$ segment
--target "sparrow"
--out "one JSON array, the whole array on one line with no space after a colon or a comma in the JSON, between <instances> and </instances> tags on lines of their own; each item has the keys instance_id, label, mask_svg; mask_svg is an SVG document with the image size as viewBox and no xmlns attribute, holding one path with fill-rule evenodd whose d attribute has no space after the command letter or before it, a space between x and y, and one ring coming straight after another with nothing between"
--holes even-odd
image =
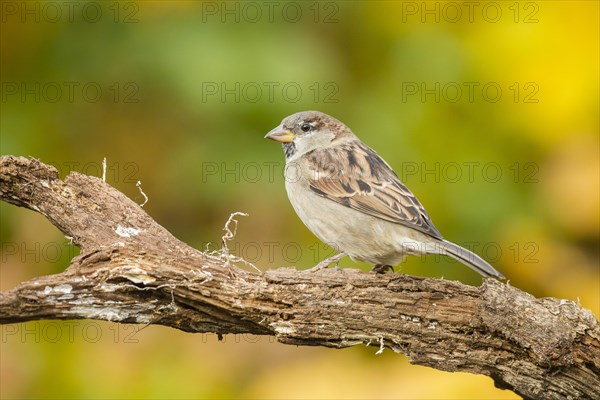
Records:
<instances>
[{"instance_id":1,"label":"sparrow","mask_svg":"<svg viewBox=\"0 0 600 400\"><path fill-rule=\"evenodd\" d=\"M402 261L406 255L439 254L452 257L486 277L492 276L502 280L504 276L476 254L443 238L424 208L414 195L401 181L389 165L372 149L364 143L345 125L333 117L317 111L305 111L288 116L264 137L282 143L285 156L285 185L289 200L300 219L319 239L341 253L315 266L312 270L318 270L347 255L353 260L374 264L373 272L384 273Z\"/></svg>"}]
</instances>

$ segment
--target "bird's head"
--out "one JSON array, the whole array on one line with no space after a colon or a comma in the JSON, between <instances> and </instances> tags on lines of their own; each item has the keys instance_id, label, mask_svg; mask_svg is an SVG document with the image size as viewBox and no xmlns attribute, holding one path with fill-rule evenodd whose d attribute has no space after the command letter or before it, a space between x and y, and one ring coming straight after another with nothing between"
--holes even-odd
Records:
<instances>
[{"instance_id":1,"label":"bird's head","mask_svg":"<svg viewBox=\"0 0 600 400\"><path fill-rule=\"evenodd\" d=\"M332 146L343 141L347 138L356 138L348 127L336 119L326 114L316 111L303 111L291 115L283 119L280 125L271 130L265 137L282 143L288 160L295 156L299 156L313 150Z\"/></svg>"}]
</instances>

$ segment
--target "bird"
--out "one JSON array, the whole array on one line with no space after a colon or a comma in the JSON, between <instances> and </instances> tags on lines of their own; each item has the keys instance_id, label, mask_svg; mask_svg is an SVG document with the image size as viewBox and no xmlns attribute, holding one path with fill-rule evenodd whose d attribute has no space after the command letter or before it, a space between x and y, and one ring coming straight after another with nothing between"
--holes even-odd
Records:
<instances>
[{"instance_id":1,"label":"bird","mask_svg":"<svg viewBox=\"0 0 600 400\"><path fill-rule=\"evenodd\" d=\"M316 271L328 266L345 256L374 265L372 272L384 273L392 269L408 255L438 254L452 257L484 276L506 279L501 273L476 254L443 238L423 206L414 195L400 180L388 163L354 134L351 129L335 118L318 111L302 111L284 118L280 124L264 136L269 139L282 143L286 161L284 171L286 191L290 202L301 221L322 241L340 253L309 269Z\"/></svg>"}]
</instances>

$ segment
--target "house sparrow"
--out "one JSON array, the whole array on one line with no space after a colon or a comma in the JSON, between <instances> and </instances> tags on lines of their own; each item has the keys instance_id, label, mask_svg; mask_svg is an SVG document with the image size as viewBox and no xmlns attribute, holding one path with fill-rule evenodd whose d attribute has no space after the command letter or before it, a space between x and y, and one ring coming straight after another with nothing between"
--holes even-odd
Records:
<instances>
[{"instance_id":1,"label":"house sparrow","mask_svg":"<svg viewBox=\"0 0 600 400\"><path fill-rule=\"evenodd\" d=\"M373 271L382 273L402 261L404 255L440 254L452 257L483 275L504 279L503 275L476 254L444 239L419 201L399 179L390 166L373 150L365 144L345 125L333 117L317 111L307 111L294 114L284 119L281 124L269 132L265 137L282 143L286 161L285 174L286 188L290 202L303 223L321 240L340 252L334 259L347 255L352 259L374 264ZM319 269L331 263L331 258L312 269Z\"/></svg>"}]
</instances>

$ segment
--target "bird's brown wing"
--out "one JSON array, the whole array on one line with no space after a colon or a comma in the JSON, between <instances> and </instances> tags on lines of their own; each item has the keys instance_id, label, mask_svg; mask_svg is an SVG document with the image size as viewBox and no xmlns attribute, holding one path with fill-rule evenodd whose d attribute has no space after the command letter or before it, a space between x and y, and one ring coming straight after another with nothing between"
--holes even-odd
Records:
<instances>
[{"instance_id":1,"label":"bird's brown wing","mask_svg":"<svg viewBox=\"0 0 600 400\"><path fill-rule=\"evenodd\" d=\"M349 143L330 148L314 150L308 154L310 169L308 179L310 188L314 193L343 205L378 218L410 227L436 238L442 239L441 235L432 222L424 208L413 194L398 178L392 169L377 153L360 141L354 141Z\"/></svg>"}]
</instances>

